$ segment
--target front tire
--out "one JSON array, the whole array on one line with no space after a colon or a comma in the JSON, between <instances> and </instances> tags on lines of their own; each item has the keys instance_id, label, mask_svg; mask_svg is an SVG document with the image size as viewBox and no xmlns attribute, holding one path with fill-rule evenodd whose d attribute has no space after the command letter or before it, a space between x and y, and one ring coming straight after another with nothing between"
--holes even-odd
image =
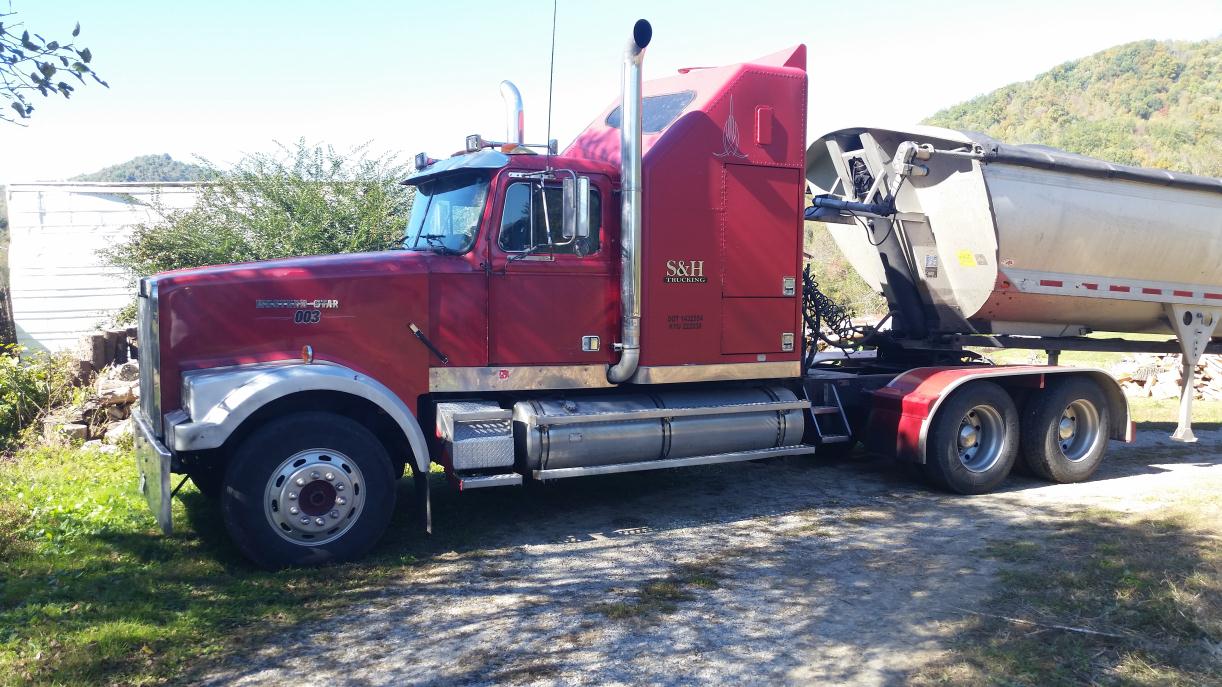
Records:
<instances>
[{"instance_id":1,"label":"front tire","mask_svg":"<svg viewBox=\"0 0 1222 687\"><path fill-rule=\"evenodd\" d=\"M324 412L300 412L275 419L246 438L236 450L226 472L221 504L224 521L232 538L242 553L261 567L276 568L292 565L313 565L353 559L367 552L383 534L394 511L396 493L391 461L383 444L366 427L347 417Z\"/></svg>"},{"instance_id":2,"label":"front tire","mask_svg":"<svg viewBox=\"0 0 1222 687\"><path fill-rule=\"evenodd\" d=\"M1096 471L1103 459L1110 433L1110 415L1106 399L1098 384L1089 378L1074 376L1058 381L1030 402L1023 417L1021 452L1024 462L1036 476L1055 483L1072 483L1086 480Z\"/></svg>"},{"instance_id":3,"label":"front tire","mask_svg":"<svg viewBox=\"0 0 1222 687\"><path fill-rule=\"evenodd\" d=\"M929 481L939 488L962 494L982 494L992 491L1009 475L1017 456L1019 440L1019 421L1016 406L1007 391L992 382L976 381L967 384L952 394L937 412L928 435L924 471Z\"/></svg>"},{"instance_id":4,"label":"front tire","mask_svg":"<svg viewBox=\"0 0 1222 687\"><path fill-rule=\"evenodd\" d=\"M214 462L210 462L206 464L198 464L191 467L187 473L196 489L208 500L215 501L221 497L224 487L225 470L223 465L219 465Z\"/></svg>"}]
</instances>

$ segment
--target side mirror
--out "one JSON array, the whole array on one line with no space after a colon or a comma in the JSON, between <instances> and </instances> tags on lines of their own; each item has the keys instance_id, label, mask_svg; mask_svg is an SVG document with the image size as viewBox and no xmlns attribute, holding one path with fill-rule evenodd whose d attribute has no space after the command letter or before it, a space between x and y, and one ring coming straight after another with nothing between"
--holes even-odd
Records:
<instances>
[{"instance_id":1,"label":"side mirror","mask_svg":"<svg viewBox=\"0 0 1222 687\"><path fill-rule=\"evenodd\" d=\"M562 236L567 242L576 236L579 213L578 208L576 182L573 176L567 176L562 179Z\"/></svg>"},{"instance_id":2,"label":"side mirror","mask_svg":"<svg viewBox=\"0 0 1222 687\"><path fill-rule=\"evenodd\" d=\"M569 176L562 179L562 235L564 239L569 240L575 237L582 238L588 237L590 232L589 207L590 181L589 177L575 177Z\"/></svg>"},{"instance_id":3,"label":"side mirror","mask_svg":"<svg viewBox=\"0 0 1222 687\"><path fill-rule=\"evenodd\" d=\"M590 196L590 179L587 177L580 177L577 179L576 200L576 236L580 238L587 238L590 234L589 200Z\"/></svg>"}]
</instances>

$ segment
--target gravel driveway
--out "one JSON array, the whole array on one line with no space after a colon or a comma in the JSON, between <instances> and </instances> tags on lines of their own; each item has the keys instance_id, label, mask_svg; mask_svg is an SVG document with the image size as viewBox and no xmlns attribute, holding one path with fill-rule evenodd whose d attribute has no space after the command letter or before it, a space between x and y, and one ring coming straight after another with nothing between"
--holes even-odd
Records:
<instances>
[{"instance_id":1,"label":"gravel driveway","mask_svg":"<svg viewBox=\"0 0 1222 687\"><path fill-rule=\"evenodd\" d=\"M1165 433L1142 432L1134 445L1113 444L1106 464L1090 483L1056 486L1014 476L1003 493L968 498L932 493L897 464L881 458L832 465L804 458L559 482L537 490L437 496L434 527L462 532L451 550L437 549L409 577L377 590L344 590L360 596L349 612L276 635L271 642L201 669L190 679L212 685L316 684L347 685L502 684L898 684L914 669L935 658L965 619L964 609L979 607L993 590L995 562L981 553L990 543L1038 535L1078 508L1097 506L1120 510L1157 506L1148 496L1222 475L1222 431L1209 431L1191 449L1165 440ZM411 503L406 484L400 503Z\"/></svg>"}]
</instances>

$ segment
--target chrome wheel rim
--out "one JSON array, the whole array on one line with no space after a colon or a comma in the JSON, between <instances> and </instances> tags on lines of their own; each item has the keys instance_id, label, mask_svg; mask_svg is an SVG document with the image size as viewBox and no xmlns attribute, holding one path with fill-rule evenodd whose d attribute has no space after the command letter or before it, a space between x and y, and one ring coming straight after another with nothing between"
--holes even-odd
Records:
<instances>
[{"instance_id":1,"label":"chrome wheel rim","mask_svg":"<svg viewBox=\"0 0 1222 687\"><path fill-rule=\"evenodd\" d=\"M987 405L978 405L969 410L961 420L956 439L959 460L967 470L976 473L986 472L997 464L1001 457L1005 436L1005 426L1001 413L994 407Z\"/></svg>"},{"instance_id":2,"label":"chrome wheel rim","mask_svg":"<svg viewBox=\"0 0 1222 687\"><path fill-rule=\"evenodd\" d=\"M1093 403L1085 399L1078 399L1068 404L1058 420L1055 428L1058 446L1063 456L1072 463L1086 459L1097 445L1101 438L1101 425L1099 411Z\"/></svg>"},{"instance_id":3,"label":"chrome wheel rim","mask_svg":"<svg viewBox=\"0 0 1222 687\"><path fill-rule=\"evenodd\" d=\"M268 480L264 497L265 514L274 531L282 538L296 545L319 546L339 538L358 520L363 500L363 477L357 465L342 453L328 449L316 448L298 452L281 463Z\"/></svg>"}]
</instances>

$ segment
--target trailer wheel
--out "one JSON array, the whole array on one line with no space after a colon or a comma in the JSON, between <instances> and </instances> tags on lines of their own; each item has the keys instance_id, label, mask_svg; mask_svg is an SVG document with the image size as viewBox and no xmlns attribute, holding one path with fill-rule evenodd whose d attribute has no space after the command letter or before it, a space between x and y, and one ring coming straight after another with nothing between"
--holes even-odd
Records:
<instances>
[{"instance_id":1,"label":"trailer wheel","mask_svg":"<svg viewBox=\"0 0 1222 687\"><path fill-rule=\"evenodd\" d=\"M1069 483L1082 481L1090 477L1100 465L1107 446L1110 423L1109 409L1103 393L1098 384L1086 377L1073 376L1058 381L1029 403L1022 421L1021 452L1024 462L1035 475L1052 482Z\"/></svg>"},{"instance_id":2,"label":"trailer wheel","mask_svg":"<svg viewBox=\"0 0 1222 687\"><path fill-rule=\"evenodd\" d=\"M1007 392L993 382L978 381L967 384L952 395L937 412L929 432L924 470L927 477L935 486L961 494L980 494L989 492L1000 484L1009 473L1016 459L1019 441L1019 424L1016 406Z\"/></svg>"},{"instance_id":3,"label":"trailer wheel","mask_svg":"<svg viewBox=\"0 0 1222 687\"><path fill-rule=\"evenodd\" d=\"M303 412L281 417L254 431L236 450L226 472L222 506L223 519L233 540L246 556L263 567L277 568L289 565L313 565L356 558L368 551L385 531L394 509L396 494L391 461L384 446L367 428L352 419L327 412Z\"/></svg>"}]
</instances>

